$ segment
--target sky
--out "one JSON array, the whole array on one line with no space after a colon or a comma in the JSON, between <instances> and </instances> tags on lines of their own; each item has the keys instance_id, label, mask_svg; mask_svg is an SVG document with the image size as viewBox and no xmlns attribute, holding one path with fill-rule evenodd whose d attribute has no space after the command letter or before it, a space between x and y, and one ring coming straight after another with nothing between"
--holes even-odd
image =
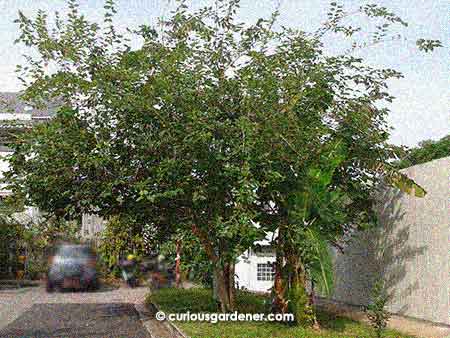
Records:
<instances>
[{"instance_id":1,"label":"sky","mask_svg":"<svg viewBox=\"0 0 450 338\"><path fill-rule=\"evenodd\" d=\"M450 68L450 49L449 45L450 27L448 20L450 4L447 0L414 0L366 1L340 0L346 9L354 9L364 4L375 3L389 8L410 25L406 28L400 27L396 29L404 38L375 46L360 51L354 56L361 56L372 66L393 68L403 73L404 78L389 81L390 91L397 99L387 107L391 110L388 120L393 129L390 141L398 145L416 146L420 141L431 139L436 140L450 134L450 78L448 72ZM22 89L14 71L16 65L23 62L24 46L13 44L19 33L18 25L13 22L19 10L30 16L34 16L39 8L48 12L51 18L55 10L64 13L67 7L64 0L0 0L0 91L17 91ZM279 24L311 31L317 29L326 18L329 1L317 0L242 0L238 18L246 22L254 22L260 17L267 18L280 1L280 13ZM115 23L122 28L135 27L141 24L156 24L159 17L167 18L175 4L175 0L116 0L118 12L115 18ZM80 0L80 11L91 20L100 21L103 14L103 0ZM440 39L444 46L429 54L419 52L415 45L417 38ZM345 49L344 40L337 37L329 37L325 42L326 47L331 53ZM194 8L214 3L214 0L192 0L187 2ZM357 17L350 19L364 27L368 27L366 21L360 21Z\"/></svg>"}]
</instances>

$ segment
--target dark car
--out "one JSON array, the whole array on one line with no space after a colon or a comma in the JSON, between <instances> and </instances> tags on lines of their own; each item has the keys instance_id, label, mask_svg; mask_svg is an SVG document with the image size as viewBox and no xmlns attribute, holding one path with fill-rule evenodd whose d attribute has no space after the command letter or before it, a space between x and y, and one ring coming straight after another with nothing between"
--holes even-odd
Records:
<instances>
[{"instance_id":1,"label":"dark car","mask_svg":"<svg viewBox=\"0 0 450 338\"><path fill-rule=\"evenodd\" d=\"M67 289L65 288L76 289L93 290L98 288L98 277L96 267L97 259L95 254L91 247L87 245L63 244L56 248L55 253L50 258L50 267L47 276L47 291L50 292L56 289Z\"/></svg>"}]
</instances>

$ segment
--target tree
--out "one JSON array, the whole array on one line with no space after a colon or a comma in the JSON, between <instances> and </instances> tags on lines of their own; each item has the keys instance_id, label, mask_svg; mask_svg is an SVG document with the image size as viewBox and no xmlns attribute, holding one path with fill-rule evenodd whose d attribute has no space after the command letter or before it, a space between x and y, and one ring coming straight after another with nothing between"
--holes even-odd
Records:
<instances>
[{"instance_id":1,"label":"tree","mask_svg":"<svg viewBox=\"0 0 450 338\"><path fill-rule=\"evenodd\" d=\"M39 57L29 57L27 66L18 69L25 86L23 99L39 105L53 97L62 101L62 107L54 120L21 136L15 144L8 179L12 189L43 209L71 218L83 212L94 212L103 216L126 215L143 224L150 222L159 232L170 233L177 229L191 232L197 239L212 265L222 312L234 309L234 264L237 257L268 231L278 231L279 253L277 257L281 284L290 287L278 294L283 312L287 303L293 304L299 322L307 321L308 302L304 299L306 266L314 266L312 238L335 244L345 232L373 221L371 193L382 174L410 186L414 183L394 171L388 160L392 155L385 118L388 110L377 108L377 102L393 99L386 90L386 79L402 76L392 69L373 69L349 54L327 56L323 51L322 36L329 31L353 33L341 25L343 10L333 2L330 21L320 30L311 34L288 28L273 29L278 13L249 26L236 20L239 1L216 1L216 6L190 12L183 1L169 20L162 23L160 30L145 25L126 33L144 42L135 50L111 22L115 9L112 1L106 1L103 26L88 22L78 11L76 1L69 1L69 12L66 22L57 15L54 29L48 26L46 14L40 10L34 20L20 13L18 21L22 33L18 41L37 50ZM366 16L385 20L388 26L402 21L383 7L367 5L358 10ZM419 45L431 49L439 43L424 39ZM374 32L384 35L385 25Z\"/></svg>"},{"instance_id":2,"label":"tree","mask_svg":"<svg viewBox=\"0 0 450 338\"><path fill-rule=\"evenodd\" d=\"M404 153L401 160L396 164L400 168L405 168L411 166L428 162L433 160L442 158L450 155L450 135L448 135L437 141L429 140L420 142L418 146L410 149L407 149Z\"/></svg>"},{"instance_id":3,"label":"tree","mask_svg":"<svg viewBox=\"0 0 450 338\"><path fill-rule=\"evenodd\" d=\"M72 218L83 212L96 212L103 216L129 215L143 223L150 221L163 232L174 225L189 228L199 239L214 268L222 310L227 311L234 306L234 259L263 234L251 222L252 212L249 202L253 197L253 188L242 145L242 121L225 108L233 104L234 97L223 99L228 90L235 96L240 89L237 80L229 81L220 75L221 83L215 83L219 68L207 69L211 55L203 55L195 68L187 62L201 54L186 45L188 29L196 29L206 40L214 35L198 18L197 27L187 26L184 5L167 25L170 29L163 40L158 40L155 32L146 26L135 32L146 41L140 50L132 51L110 25L105 35L97 25L88 23L78 14L76 3L71 1L67 24L57 19L57 32L52 35L47 27L45 13L39 12L34 22L20 14L19 22L23 33L19 40L28 45L38 47L42 59L33 64L33 72L21 78L31 80L22 98L36 102L46 97L58 97L64 104L53 121L24 135L15 146L16 153L10 158L12 171L9 176L14 191L27 196L32 203L45 210ZM51 76L44 75L46 62L53 62L60 68ZM105 23L109 23L114 9L111 2L106 3ZM207 50L222 57L211 43Z\"/></svg>"},{"instance_id":4,"label":"tree","mask_svg":"<svg viewBox=\"0 0 450 338\"><path fill-rule=\"evenodd\" d=\"M178 254L180 254L180 269L183 274L187 275L190 279L203 285L208 288L212 288L213 284L212 277L213 273L211 264L197 237L188 231L180 233L175 233L171 239L161 244L161 254L167 259L172 262L176 262Z\"/></svg>"}]
</instances>

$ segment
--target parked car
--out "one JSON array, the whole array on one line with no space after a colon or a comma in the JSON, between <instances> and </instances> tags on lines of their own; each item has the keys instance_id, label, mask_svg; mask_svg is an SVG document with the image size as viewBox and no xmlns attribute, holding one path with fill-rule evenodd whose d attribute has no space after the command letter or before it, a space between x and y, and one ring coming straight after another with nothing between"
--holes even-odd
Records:
<instances>
[{"instance_id":1,"label":"parked car","mask_svg":"<svg viewBox=\"0 0 450 338\"><path fill-rule=\"evenodd\" d=\"M54 255L50 256L50 265L47 276L47 283L46 287L48 292L52 292L56 289L65 289L67 288L74 289L93 290L98 288L98 276L96 268L97 258L91 247L87 245L63 244L56 248Z\"/></svg>"}]
</instances>

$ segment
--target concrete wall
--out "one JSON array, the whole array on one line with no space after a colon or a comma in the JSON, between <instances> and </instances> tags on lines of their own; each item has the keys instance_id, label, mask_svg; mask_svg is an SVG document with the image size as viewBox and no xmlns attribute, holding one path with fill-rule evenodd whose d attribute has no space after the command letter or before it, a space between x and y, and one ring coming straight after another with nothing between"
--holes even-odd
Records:
<instances>
[{"instance_id":1,"label":"concrete wall","mask_svg":"<svg viewBox=\"0 0 450 338\"><path fill-rule=\"evenodd\" d=\"M336 283L333 299L357 305L364 305L368 303L373 281L379 277L383 278L392 297L387 309L395 313L450 325L450 184L450 157L449 157L404 169L405 173L426 189L427 195L423 198L418 198L404 194L395 189L385 190L381 195L381 202L378 210L383 227L359 234L355 241L349 246L344 254L335 253L335 273Z\"/></svg>"}]
</instances>

